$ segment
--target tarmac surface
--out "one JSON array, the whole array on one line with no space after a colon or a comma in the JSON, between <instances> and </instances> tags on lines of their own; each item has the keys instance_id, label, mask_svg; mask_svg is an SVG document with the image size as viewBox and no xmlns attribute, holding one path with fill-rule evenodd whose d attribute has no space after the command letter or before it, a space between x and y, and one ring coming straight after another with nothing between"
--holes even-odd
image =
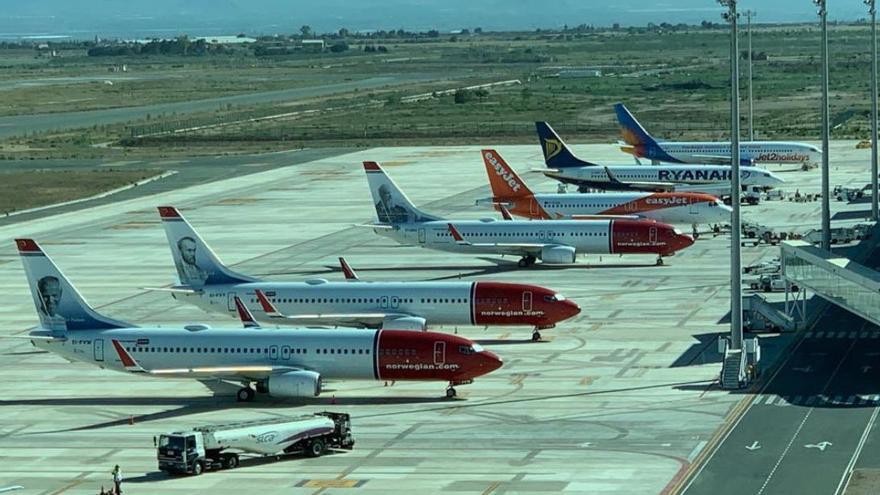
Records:
<instances>
[{"instance_id":1,"label":"tarmac surface","mask_svg":"<svg viewBox=\"0 0 880 495\"><path fill-rule=\"evenodd\" d=\"M373 207L360 161L379 160L415 203L430 212L462 218L498 217L472 205L489 194L478 147L373 149L121 201L0 227L0 335L24 335L37 319L12 238L34 236L90 302L108 315L137 323L237 325L235 321L180 304L163 293L147 293L138 288L172 283L174 270L155 206L178 205L223 260L244 272L286 281L317 277L342 279L335 257L344 255L365 280L489 279L535 283L556 289L583 307L580 316L544 333L545 342L530 343L530 328L442 328L476 340L506 360L502 369L460 388L457 400L443 398L444 383L333 382L318 399L298 401L261 397L253 404L239 404L230 396L214 396L196 381L151 379L103 370L35 350L26 340L0 339L0 367L7 382L0 403L0 445L4 461L0 485L24 485L24 494L91 494L108 485L113 464L123 466L126 494L211 492L216 495L252 490L262 494L339 493L355 486L359 493L668 493L676 491L709 453L725 423L736 419L749 394L723 392L714 385L721 366L715 340L725 330L729 305L729 236L705 236L658 268L652 256L589 256L572 266L516 268L516 258L458 255L401 246L356 225L372 219ZM323 410L350 412L357 444L353 451L319 458L247 459L240 469L170 479L157 471L153 435L218 421L255 419ZM775 227L806 232L818 219L819 202L770 201L744 209L744 216ZM834 143L833 183L865 184L868 152L848 143ZM866 408L827 408L811 414L830 418L816 427L864 430ZM498 149L513 167L525 172L541 163L538 146L503 146ZM784 171L785 190L818 191L819 172ZM799 342L799 334L764 338L765 363L786 355L784 349ZM575 146L584 158L627 160L611 145ZM846 382L851 373L826 362L815 364L816 379ZM867 205L832 202L836 218L855 223ZM779 248L762 246L743 248L744 264L777 256ZM827 469L818 453L805 449L801 471ZM523 174L535 191L555 191L556 184L537 174ZM799 345L808 349L829 347L814 333ZM835 339L831 348L850 346L850 359L861 353L861 347ZM796 493L773 484L763 493ZM755 423L745 436L749 440L765 427ZM717 491L731 480L718 478L709 484ZM795 414L784 428L797 428L799 419ZM810 442L824 441L819 434L804 436ZM779 425L767 434L784 436ZM856 460L873 467L868 455ZM816 487L800 493L827 493Z\"/></svg>"},{"instance_id":2,"label":"tarmac surface","mask_svg":"<svg viewBox=\"0 0 880 495\"><path fill-rule=\"evenodd\" d=\"M139 106L86 111L22 115L0 117L0 140L13 136L28 133L120 123L144 118L149 114L175 113L180 115L199 112L211 111L227 105L244 105L318 97L357 90L362 90L405 83L438 79L443 77L421 74L411 75L378 76L343 82L280 90L257 92L187 101Z\"/></svg>"}]
</instances>

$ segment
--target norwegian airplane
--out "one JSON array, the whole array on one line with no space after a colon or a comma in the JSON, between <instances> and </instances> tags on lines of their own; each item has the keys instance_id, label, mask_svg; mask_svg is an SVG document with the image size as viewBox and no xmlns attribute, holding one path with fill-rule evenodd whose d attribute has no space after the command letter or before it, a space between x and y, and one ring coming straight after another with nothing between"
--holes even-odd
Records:
<instances>
[{"instance_id":1,"label":"norwegian airplane","mask_svg":"<svg viewBox=\"0 0 880 495\"><path fill-rule=\"evenodd\" d=\"M490 200L498 211L503 207L515 215L532 219L592 219L603 216L630 215L671 224L706 224L729 223L732 210L716 197L705 193L677 192L644 193L640 192L563 194L534 194L523 180L495 150L482 150L482 155L493 196ZM486 203L484 199L477 203Z\"/></svg>"},{"instance_id":2,"label":"norwegian airplane","mask_svg":"<svg viewBox=\"0 0 880 495\"><path fill-rule=\"evenodd\" d=\"M455 386L470 383L476 378L499 368L503 363L495 354L462 337L432 332L349 329L332 332L305 328L260 329L240 299L236 305L245 328L222 329L200 324L180 328L142 327L101 315L90 306L34 240L16 239L41 326L25 336L37 347L57 354L71 361L82 361L107 369L160 378L189 378L198 380L214 390L221 382L239 384L238 401L251 401L258 392L281 398L315 397L321 394L322 380L403 380L448 382L447 397L456 396Z\"/></svg>"},{"instance_id":3,"label":"norwegian airplane","mask_svg":"<svg viewBox=\"0 0 880 495\"><path fill-rule=\"evenodd\" d=\"M661 162L685 164L689 163L722 164L731 164L731 142L683 142L659 141L650 135L621 102L614 106L625 144L621 150L634 156L637 160L641 158L650 159L655 165ZM813 145L797 142L767 141L746 141L740 143L740 160L742 165L749 165L761 163L799 163L807 166L821 162L821 150Z\"/></svg>"},{"instance_id":4,"label":"norwegian airplane","mask_svg":"<svg viewBox=\"0 0 880 495\"><path fill-rule=\"evenodd\" d=\"M535 122L547 168L539 170L545 175L565 184L575 184L583 193L590 189L617 190L633 190L659 192L677 191L682 192L701 192L719 195L730 194L731 167L727 165L659 165L655 166L633 165L601 165L582 160L576 157L547 122ZM742 187L769 189L785 181L772 173L754 166L741 166L740 171L740 181Z\"/></svg>"},{"instance_id":5,"label":"norwegian airplane","mask_svg":"<svg viewBox=\"0 0 880 495\"><path fill-rule=\"evenodd\" d=\"M456 325L497 326L526 325L534 327L532 339L541 339L540 330L549 328L580 313L579 306L553 290L534 285L488 281L412 282L355 282L357 275L344 260L339 258L348 281L338 282L316 279L299 282L264 281L247 275L237 273L226 267L207 244L175 207L165 206L158 208L180 282L171 288L152 289L168 291L177 299L193 304L210 312L234 314L236 310L233 298L237 296L251 306L260 321L286 324L339 326L412 330L425 330L430 326Z\"/></svg>"},{"instance_id":6,"label":"norwegian airplane","mask_svg":"<svg viewBox=\"0 0 880 495\"><path fill-rule=\"evenodd\" d=\"M519 255L519 267L531 266L538 258L548 264L573 264L577 253L596 254L658 254L657 265L663 264L662 257L670 255L693 244L694 239L669 225L657 222L627 218L617 218L586 220L546 220L542 221L512 220L498 221L491 219L468 221L446 220L419 210L387 175L378 163L366 161L364 167L375 205L378 222L366 225L379 234L389 237L402 244L450 252L503 254Z\"/></svg>"}]
</instances>

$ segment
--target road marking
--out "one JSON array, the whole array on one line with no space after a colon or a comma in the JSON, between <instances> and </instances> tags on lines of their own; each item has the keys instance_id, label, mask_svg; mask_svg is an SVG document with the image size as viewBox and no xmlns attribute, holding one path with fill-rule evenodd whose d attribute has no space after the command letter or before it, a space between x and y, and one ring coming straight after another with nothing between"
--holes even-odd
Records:
<instances>
[{"instance_id":1,"label":"road marking","mask_svg":"<svg viewBox=\"0 0 880 495\"><path fill-rule=\"evenodd\" d=\"M751 445L746 446L745 448L751 451L757 450L761 448L758 441L754 441Z\"/></svg>"},{"instance_id":2,"label":"road marking","mask_svg":"<svg viewBox=\"0 0 880 495\"><path fill-rule=\"evenodd\" d=\"M870 431L872 428L880 411L880 408L875 407L863 432L850 460L839 483L837 488L834 493L836 495L839 493L845 493L851 479L855 464L865 444Z\"/></svg>"},{"instance_id":3,"label":"road marking","mask_svg":"<svg viewBox=\"0 0 880 495\"><path fill-rule=\"evenodd\" d=\"M688 456L687 459L689 463L692 463L693 461L705 447L709 442L705 440L702 440L697 444Z\"/></svg>"},{"instance_id":4,"label":"road marking","mask_svg":"<svg viewBox=\"0 0 880 495\"><path fill-rule=\"evenodd\" d=\"M816 444L807 444L803 446L806 448L814 448L818 449L822 452L824 452L827 447L832 446L833 446L833 443L828 441L823 441Z\"/></svg>"}]
</instances>

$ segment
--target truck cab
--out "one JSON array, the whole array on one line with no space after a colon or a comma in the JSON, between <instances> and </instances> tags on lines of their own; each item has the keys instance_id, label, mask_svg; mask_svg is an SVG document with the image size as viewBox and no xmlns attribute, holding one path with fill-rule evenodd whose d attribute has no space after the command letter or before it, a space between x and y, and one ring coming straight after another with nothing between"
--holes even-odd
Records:
<instances>
[{"instance_id":1,"label":"truck cab","mask_svg":"<svg viewBox=\"0 0 880 495\"><path fill-rule=\"evenodd\" d=\"M200 474L204 467L203 462L206 456L203 435L199 432L189 431L187 432L176 432L168 434L164 434L159 437L157 448L157 456L160 470L170 472Z\"/></svg>"}]
</instances>

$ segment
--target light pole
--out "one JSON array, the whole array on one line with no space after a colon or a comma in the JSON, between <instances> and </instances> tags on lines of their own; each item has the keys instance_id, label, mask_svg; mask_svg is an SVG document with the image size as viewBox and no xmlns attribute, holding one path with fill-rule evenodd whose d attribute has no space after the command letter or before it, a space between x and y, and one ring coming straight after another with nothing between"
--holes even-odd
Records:
<instances>
[{"instance_id":1,"label":"light pole","mask_svg":"<svg viewBox=\"0 0 880 495\"><path fill-rule=\"evenodd\" d=\"M829 175L829 83L827 25L827 17L826 0L813 0L814 4L819 8L817 13L820 19L822 34L822 120L822 157L821 186L822 202L821 209L822 249L830 252L830 208Z\"/></svg>"},{"instance_id":2,"label":"light pole","mask_svg":"<svg viewBox=\"0 0 880 495\"><path fill-rule=\"evenodd\" d=\"M732 208L731 223L731 260L730 264L731 288L731 327L730 350L741 350L743 345L742 317L741 248L740 187L739 100L739 54L737 28L737 0L717 0L721 5L727 7L729 11L721 15L731 24L730 64L731 92L730 100L731 140L731 203Z\"/></svg>"},{"instance_id":3,"label":"light pole","mask_svg":"<svg viewBox=\"0 0 880 495\"><path fill-rule=\"evenodd\" d=\"M878 142L878 98L877 75L877 37L875 0L863 0L868 7L871 18L872 50L871 81L871 101L872 105L871 110L871 127L872 131L871 140L871 189L872 193L871 216L872 220L876 222L880 219L880 215L878 215L878 152L877 148Z\"/></svg>"},{"instance_id":4,"label":"light pole","mask_svg":"<svg viewBox=\"0 0 880 495\"><path fill-rule=\"evenodd\" d=\"M743 13L747 20L748 56L748 119L749 141L754 141L753 108L753 73L752 68L753 62L752 37L751 20L756 14L755 12L749 9Z\"/></svg>"}]
</instances>

